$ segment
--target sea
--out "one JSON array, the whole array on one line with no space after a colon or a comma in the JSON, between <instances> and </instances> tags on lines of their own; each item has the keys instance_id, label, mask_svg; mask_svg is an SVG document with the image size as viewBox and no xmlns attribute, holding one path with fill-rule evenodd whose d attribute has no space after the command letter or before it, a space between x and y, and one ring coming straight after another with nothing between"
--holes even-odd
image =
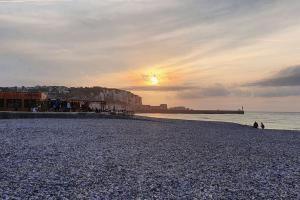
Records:
<instances>
[{"instance_id":1,"label":"sea","mask_svg":"<svg viewBox=\"0 0 300 200\"><path fill-rule=\"evenodd\" d=\"M212 121L231 122L240 124L244 125L248 125L252 126L255 121L259 122L257 123L263 122L267 129L290 130L296 130L300 131L300 112L245 112L245 115L231 114L138 114L143 116L159 118L176 119L193 120L208 121Z\"/></svg>"}]
</instances>

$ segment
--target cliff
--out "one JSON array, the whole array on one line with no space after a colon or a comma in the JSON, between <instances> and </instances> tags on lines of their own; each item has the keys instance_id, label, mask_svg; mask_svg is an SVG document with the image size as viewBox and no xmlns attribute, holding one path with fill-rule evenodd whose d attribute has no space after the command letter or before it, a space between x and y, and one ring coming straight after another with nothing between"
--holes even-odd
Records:
<instances>
[{"instance_id":1,"label":"cliff","mask_svg":"<svg viewBox=\"0 0 300 200\"><path fill-rule=\"evenodd\" d=\"M0 87L0 91L11 92L42 92L47 94L49 99L74 99L78 100L101 101L105 101L109 104L122 104L134 108L142 105L142 98L139 96L132 93L128 91L118 89L99 87L76 87L54 86L36 86L34 87Z\"/></svg>"}]
</instances>

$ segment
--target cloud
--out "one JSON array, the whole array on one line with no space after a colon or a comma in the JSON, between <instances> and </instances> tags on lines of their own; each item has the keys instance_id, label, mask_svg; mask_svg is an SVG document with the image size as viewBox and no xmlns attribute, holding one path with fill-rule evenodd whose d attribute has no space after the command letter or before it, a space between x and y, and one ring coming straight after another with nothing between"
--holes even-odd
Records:
<instances>
[{"instance_id":1,"label":"cloud","mask_svg":"<svg viewBox=\"0 0 300 200\"><path fill-rule=\"evenodd\" d=\"M257 90L254 91L253 94L254 97L265 97L269 98L274 97L287 97L296 96L300 96L300 87L280 87L278 88L264 88Z\"/></svg>"},{"instance_id":2,"label":"cloud","mask_svg":"<svg viewBox=\"0 0 300 200\"><path fill-rule=\"evenodd\" d=\"M291 66L284 69L267 78L253 82L243 84L234 91L234 95L240 96L253 97L262 97L266 98L279 97L285 97L300 96L300 65L294 65L296 66Z\"/></svg>"},{"instance_id":3,"label":"cloud","mask_svg":"<svg viewBox=\"0 0 300 200\"><path fill-rule=\"evenodd\" d=\"M216 85L206 87L190 86L133 86L129 87L121 88L122 89L133 91L146 91L150 92L154 91L169 92L175 92L179 98L186 99L194 99L208 97L228 96L232 93L226 87L220 84L214 84Z\"/></svg>"},{"instance_id":4,"label":"cloud","mask_svg":"<svg viewBox=\"0 0 300 200\"><path fill-rule=\"evenodd\" d=\"M211 97L229 97L227 96L235 97L258 98L288 97L296 96L300 96L300 87L294 85L290 86L291 84L286 85L280 84L280 87L272 87L268 85L267 87L256 85L254 85L259 87L253 87L253 83L251 83L251 86L239 85L235 85L227 86L218 83L218 84L209 85L204 87L200 87L195 85L177 86L135 86L120 88L131 91L158 92L174 92L179 99L201 99ZM286 75L292 75L299 71L300 68L296 67L291 67L280 72Z\"/></svg>"},{"instance_id":5,"label":"cloud","mask_svg":"<svg viewBox=\"0 0 300 200\"><path fill-rule=\"evenodd\" d=\"M258 98L266 98L281 97L285 97L300 96L300 87L296 86L296 87L287 86L275 87L251 87L229 86L225 86L221 84L216 84L211 86L203 87L195 87L185 88L181 90L176 91L179 98L184 99L198 99L212 97L229 97L227 96L235 97ZM288 73L294 71L294 70L289 69L285 71Z\"/></svg>"},{"instance_id":6,"label":"cloud","mask_svg":"<svg viewBox=\"0 0 300 200\"><path fill-rule=\"evenodd\" d=\"M34 2L37 3L52 2L60 2L73 1L71 0L0 0L0 3L30 3Z\"/></svg>"},{"instance_id":7,"label":"cloud","mask_svg":"<svg viewBox=\"0 0 300 200\"><path fill-rule=\"evenodd\" d=\"M231 93L229 89L224 86L220 84L215 84L215 85L208 87L198 88L194 88L190 90L183 91L177 94L178 97L182 99L196 99L208 97L223 97L231 95Z\"/></svg>"},{"instance_id":8,"label":"cloud","mask_svg":"<svg viewBox=\"0 0 300 200\"><path fill-rule=\"evenodd\" d=\"M128 87L122 88L121 89L133 91L155 91L172 92L180 92L188 90L193 90L197 88L198 87L190 86L132 86Z\"/></svg>"},{"instance_id":9,"label":"cloud","mask_svg":"<svg viewBox=\"0 0 300 200\"><path fill-rule=\"evenodd\" d=\"M236 88L232 88L231 92L231 96L241 97L254 98L260 97L263 98L283 97L291 97L300 96L300 87L295 87L283 86L281 87L262 87Z\"/></svg>"},{"instance_id":10,"label":"cloud","mask_svg":"<svg viewBox=\"0 0 300 200\"><path fill-rule=\"evenodd\" d=\"M282 70L277 73L272 77L266 79L246 84L244 85L246 86L250 86L269 87L274 87L293 86L300 86L300 65L296 65L298 66L287 67L289 68Z\"/></svg>"},{"instance_id":11,"label":"cloud","mask_svg":"<svg viewBox=\"0 0 300 200\"><path fill-rule=\"evenodd\" d=\"M69 78L79 78L82 74L82 68L89 68L84 74L94 75L96 70L101 74L122 71L138 66L155 65L174 59L174 65L178 65L180 69L185 69L188 64L195 63L205 57L213 56L221 52L251 44L265 36L299 23L298 19L299 1L289 0L284 2L277 0L228 0L224 1L210 0L166 0L162 1L154 0L130 1L124 0L87 1L83 0L69 1L39 0L5 0L5 2L54 2L49 4L31 3L2 3L0 9L0 51L12 58L8 61L13 68L8 74L0 74L0 80L8 76L14 77L15 70L37 82L36 78L39 74L34 73L41 67L46 71L52 71L51 67L62 66L69 69L63 71L72 71ZM21 58L27 62L15 64L15 59ZM60 73L59 69L56 74L48 77L50 80ZM31 50L24 49L24 42ZM0 59L0 66L4 65ZM284 16L288 14L288 20ZM30 71L25 69L30 67Z\"/></svg>"}]
</instances>

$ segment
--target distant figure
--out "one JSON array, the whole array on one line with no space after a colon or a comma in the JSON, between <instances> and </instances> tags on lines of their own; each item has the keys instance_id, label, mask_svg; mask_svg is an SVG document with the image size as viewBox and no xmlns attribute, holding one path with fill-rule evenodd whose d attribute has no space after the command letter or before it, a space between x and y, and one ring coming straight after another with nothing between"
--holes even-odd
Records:
<instances>
[{"instance_id":1,"label":"distant figure","mask_svg":"<svg viewBox=\"0 0 300 200\"><path fill-rule=\"evenodd\" d=\"M257 125L259 124L255 121L253 125L254 126L252 127L257 129L259 125Z\"/></svg>"},{"instance_id":2,"label":"distant figure","mask_svg":"<svg viewBox=\"0 0 300 200\"><path fill-rule=\"evenodd\" d=\"M261 122L261 128L264 129L265 129L265 125Z\"/></svg>"},{"instance_id":3,"label":"distant figure","mask_svg":"<svg viewBox=\"0 0 300 200\"><path fill-rule=\"evenodd\" d=\"M68 101L67 104L67 112L71 112L71 105Z\"/></svg>"}]
</instances>

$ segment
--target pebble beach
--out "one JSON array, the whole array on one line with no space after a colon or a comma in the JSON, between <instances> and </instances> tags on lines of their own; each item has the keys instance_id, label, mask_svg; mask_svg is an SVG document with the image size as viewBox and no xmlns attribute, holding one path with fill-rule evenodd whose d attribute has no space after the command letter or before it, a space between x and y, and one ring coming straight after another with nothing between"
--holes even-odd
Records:
<instances>
[{"instance_id":1,"label":"pebble beach","mask_svg":"<svg viewBox=\"0 0 300 200\"><path fill-rule=\"evenodd\" d=\"M123 119L5 119L0 121L0 199L116 199L300 199L300 132L296 131L272 130L258 130L253 128L232 123L153 119L135 120Z\"/></svg>"}]
</instances>

